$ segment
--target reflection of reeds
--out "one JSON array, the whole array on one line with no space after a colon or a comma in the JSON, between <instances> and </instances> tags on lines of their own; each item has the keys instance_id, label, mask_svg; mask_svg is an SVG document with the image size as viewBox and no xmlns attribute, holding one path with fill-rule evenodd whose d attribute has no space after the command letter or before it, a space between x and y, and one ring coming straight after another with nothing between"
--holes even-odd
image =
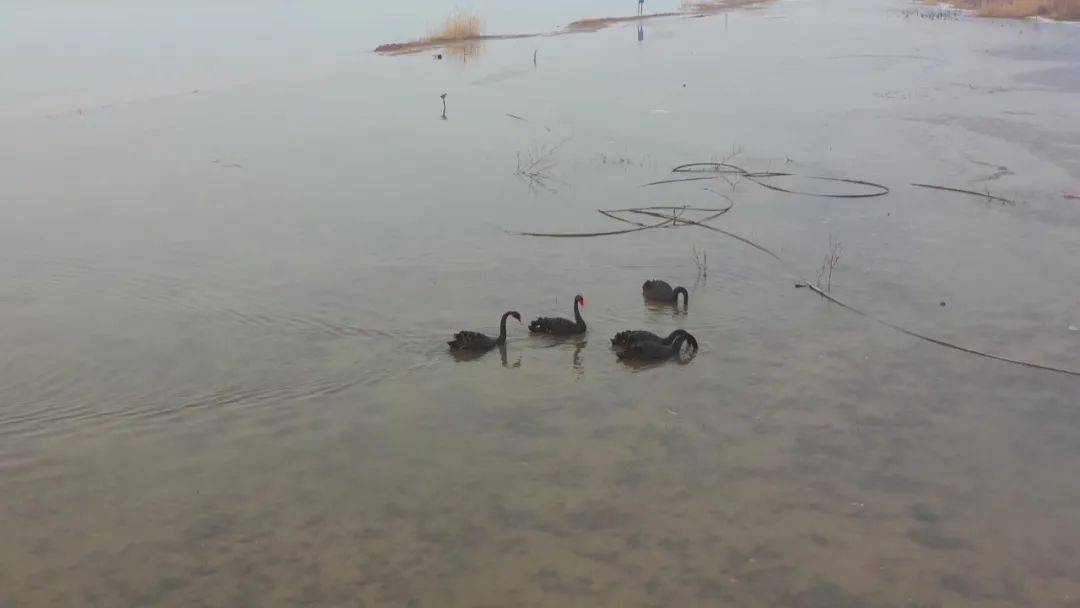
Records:
<instances>
[{"instance_id":1,"label":"reflection of reeds","mask_svg":"<svg viewBox=\"0 0 1080 608\"><path fill-rule=\"evenodd\" d=\"M448 44L443 47L443 51L447 58L454 58L466 61L480 55L484 48L483 42L476 40L464 40L466 41Z\"/></svg>"},{"instance_id":2,"label":"reflection of reeds","mask_svg":"<svg viewBox=\"0 0 1080 608\"><path fill-rule=\"evenodd\" d=\"M974 10L978 16L1002 18L1020 18L1038 16L1061 20L1080 20L1080 3L1075 0L951 0L949 3L962 8Z\"/></svg>"}]
</instances>

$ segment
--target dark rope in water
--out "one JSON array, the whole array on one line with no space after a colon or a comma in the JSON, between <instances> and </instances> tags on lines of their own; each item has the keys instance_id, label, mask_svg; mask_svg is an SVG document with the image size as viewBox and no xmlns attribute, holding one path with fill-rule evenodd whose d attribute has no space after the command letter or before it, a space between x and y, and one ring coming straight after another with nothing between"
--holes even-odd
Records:
<instances>
[{"instance_id":1,"label":"dark rope in water","mask_svg":"<svg viewBox=\"0 0 1080 608\"><path fill-rule=\"evenodd\" d=\"M836 178L816 176L800 176L793 174L776 173L768 177L776 177L790 176L823 181L861 185L876 188L877 192L863 193L820 193L792 190L763 182L754 174L746 174L746 178L762 187L776 191L792 194L799 194L809 196L831 198L869 198L883 196L889 193L890 189L883 185L867 181L842 178Z\"/></svg>"},{"instance_id":2,"label":"dark rope in water","mask_svg":"<svg viewBox=\"0 0 1080 608\"><path fill-rule=\"evenodd\" d=\"M707 177L679 178L652 182L641 185L644 187L681 182L694 181L719 179L715 176L709 176Z\"/></svg>"},{"instance_id":3,"label":"dark rope in water","mask_svg":"<svg viewBox=\"0 0 1080 608\"><path fill-rule=\"evenodd\" d=\"M917 183L910 184L917 187L952 192L968 194L989 200L996 200L1006 205L1015 205L1016 203L1011 200L989 194L988 192L984 193L968 190L936 185Z\"/></svg>"},{"instance_id":4,"label":"dark rope in water","mask_svg":"<svg viewBox=\"0 0 1080 608\"><path fill-rule=\"evenodd\" d=\"M872 315L841 301L804 280L803 285L827 300L836 304L852 312L909 336L951 349L986 358L1040 370L1050 371L1073 376L1080 377L1080 372L1034 363L976 350L912 331L903 327Z\"/></svg>"},{"instance_id":5,"label":"dark rope in water","mask_svg":"<svg viewBox=\"0 0 1080 608\"><path fill-rule=\"evenodd\" d=\"M584 233L548 233L526 232L509 232L511 235L553 238L579 238L609 236L627 234L664 226L670 224L670 222L664 222L654 225L648 225L635 228L615 231Z\"/></svg>"},{"instance_id":6,"label":"dark rope in water","mask_svg":"<svg viewBox=\"0 0 1080 608\"><path fill-rule=\"evenodd\" d=\"M674 168L671 173L714 173L714 176L679 178L650 182L642 186L646 187L688 181L695 181L719 178L722 175L735 175L748 179L761 187L785 193L828 198L869 198L883 196L889 193L890 189L882 184L861 180L820 176L804 176L787 172L751 172L736 165L724 162L687 163ZM781 177L800 177L808 179L865 186L876 189L867 193L821 193L793 190L761 181L767 179Z\"/></svg>"},{"instance_id":7,"label":"dark rope in water","mask_svg":"<svg viewBox=\"0 0 1080 608\"><path fill-rule=\"evenodd\" d=\"M622 235L650 229L666 227L675 227L678 223L693 224L698 223L674 215L670 217L649 212L667 210L672 212L695 211L713 213L700 221L710 221L728 212L733 208L734 204L729 198L720 194L729 200L729 206L721 208L703 208L684 206L654 206L639 208L596 210L601 214L613 219L636 226L635 228L611 231L580 233L551 233L506 231L510 234L518 236L526 236L550 238L583 238ZM665 221L647 225L616 216L620 213L635 213L663 218Z\"/></svg>"}]
</instances>

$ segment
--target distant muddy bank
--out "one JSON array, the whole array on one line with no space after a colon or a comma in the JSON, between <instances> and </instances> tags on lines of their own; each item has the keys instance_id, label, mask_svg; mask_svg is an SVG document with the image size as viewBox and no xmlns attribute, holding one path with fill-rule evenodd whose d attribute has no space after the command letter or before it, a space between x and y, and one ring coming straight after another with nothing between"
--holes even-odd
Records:
<instances>
[{"instance_id":1,"label":"distant muddy bank","mask_svg":"<svg viewBox=\"0 0 1080 608\"><path fill-rule=\"evenodd\" d=\"M393 55L414 53L437 48L466 45L494 40L499 40L557 36L574 33L595 32L617 24L670 17L683 16L699 17L739 7L766 3L770 0L702 0L683 2L681 10L632 16L587 18L574 21L555 31L517 34L485 34L481 33L482 23L477 16L452 15L437 32L425 37L410 41L382 44L373 49L376 53Z\"/></svg>"},{"instance_id":2,"label":"distant muddy bank","mask_svg":"<svg viewBox=\"0 0 1080 608\"><path fill-rule=\"evenodd\" d=\"M1074 0L952 0L947 4L960 8L974 11L978 16L994 18L1017 18L1044 17L1050 19L1066 21L1080 21L1080 1ZM937 2L927 1L926 4L937 4Z\"/></svg>"}]
</instances>

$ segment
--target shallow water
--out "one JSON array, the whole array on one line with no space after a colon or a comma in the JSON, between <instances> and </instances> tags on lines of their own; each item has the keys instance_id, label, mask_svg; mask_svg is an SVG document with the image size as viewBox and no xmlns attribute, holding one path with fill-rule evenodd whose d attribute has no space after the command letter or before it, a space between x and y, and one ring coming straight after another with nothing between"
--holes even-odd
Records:
<instances>
[{"instance_id":1,"label":"shallow water","mask_svg":"<svg viewBox=\"0 0 1080 608\"><path fill-rule=\"evenodd\" d=\"M0 338L0 592L0 605L749 606L1080 606L1080 382L1075 378L982 359L912 339L792 287L802 275L814 279L831 237L844 245L832 293L876 316L965 346L1058 367L1080 369L1080 235L1080 205L1062 196L1080 183L1080 98L1071 82L1050 75L1079 68L1080 46L1072 24L904 18L905 3L783 2L703 19L671 18L618 27L591 34L489 43L469 55L378 57L367 50L423 31L421 11L346 41L351 16L340 5L318 4L286 47L251 33L251 64L226 62L220 82L197 72L168 95L115 71L138 95L67 93L27 74L55 103L24 87L24 104L3 104L0 193L7 221L0 225ZM889 185L890 195L867 199L812 198L717 180L641 188L681 163L726 159L752 170L855 178ZM770 247L784 264L732 239L691 226L591 239L528 239L507 231L582 232L624 228L593 210L666 203L721 207L730 196L735 209L711 223ZM460 328L493 331L502 311L568 316L574 294L583 293L590 332L582 341L533 338L512 324L507 351L460 363L445 352L445 341ZM690 363L631 368L618 363L607 341L620 328L676 329L697 335L702 349ZM643 306L639 285L654 276L691 288L688 311ZM548 190L513 176L517 156L558 145ZM990 191L1018 204L912 188L913 181ZM276 64L274 56L307 40L313 61ZM554 9L532 20L544 27L587 16ZM708 252L708 275L699 277L690 248ZM530 25L497 13L489 28ZM819 188L821 183L790 179L784 187Z\"/></svg>"}]
</instances>

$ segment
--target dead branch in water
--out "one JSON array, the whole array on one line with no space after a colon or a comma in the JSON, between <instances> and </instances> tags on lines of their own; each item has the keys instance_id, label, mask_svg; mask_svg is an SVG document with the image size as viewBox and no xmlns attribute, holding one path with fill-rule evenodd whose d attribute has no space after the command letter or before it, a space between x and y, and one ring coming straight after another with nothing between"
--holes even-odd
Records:
<instances>
[{"instance_id":1,"label":"dead branch in water","mask_svg":"<svg viewBox=\"0 0 1080 608\"><path fill-rule=\"evenodd\" d=\"M890 191L889 187L870 181L820 176L806 176L785 172L766 171L762 172L751 172L728 161L740 152L740 149L733 148L733 155L721 162L704 162L684 164L674 168L671 173L683 173L714 174L710 176L675 178L651 182L642 186L646 187L679 182L718 179L723 179L733 188L738 185L738 181L733 182L725 176L736 175L740 181L743 177L764 188L785 193L826 198L870 198L887 195ZM789 189L762 181L767 178L799 177L819 181L864 186L875 190L861 193L823 192L809 192Z\"/></svg>"},{"instance_id":2,"label":"dead branch in water","mask_svg":"<svg viewBox=\"0 0 1080 608\"><path fill-rule=\"evenodd\" d=\"M517 164L513 174L527 182L531 188L539 188L551 192L555 191L553 185L555 178L551 172L557 163L553 157L566 140L550 145L539 144L531 146L529 150L517 153Z\"/></svg>"},{"instance_id":3,"label":"dead branch in water","mask_svg":"<svg viewBox=\"0 0 1080 608\"><path fill-rule=\"evenodd\" d=\"M707 265L707 252L703 251L699 252L695 244L692 248L692 255L698 272L698 276L706 279L708 270Z\"/></svg>"},{"instance_id":4,"label":"dead branch in water","mask_svg":"<svg viewBox=\"0 0 1080 608\"><path fill-rule=\"evenodd\" d=\"M826 293L831 293L831 280L834 270L838 264L842 251L842 245L839 241L835 241L830 234L829 241L829 250L818 272L816 285L819 289L823 289ZM825 282L824 286L821 284Z\"/></svg>"}]
</instances>

